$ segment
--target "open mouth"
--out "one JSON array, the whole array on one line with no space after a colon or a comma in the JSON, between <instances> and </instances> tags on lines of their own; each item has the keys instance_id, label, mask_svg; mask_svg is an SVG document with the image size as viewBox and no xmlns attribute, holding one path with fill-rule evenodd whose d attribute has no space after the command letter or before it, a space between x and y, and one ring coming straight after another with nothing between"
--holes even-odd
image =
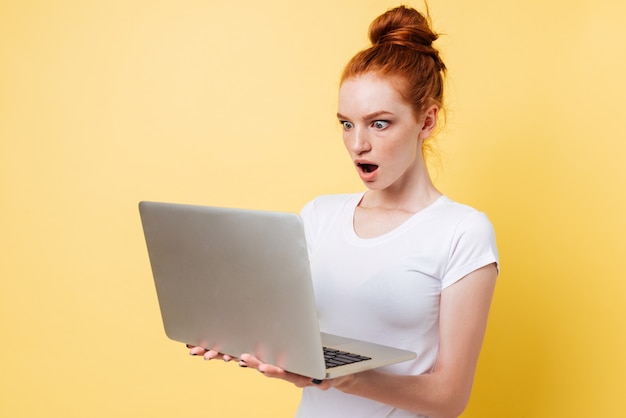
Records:
<instances>
[{"instance_id":1,"label":"open mouth","mask_svg":"<svg viewBox=\"0 0 626 418\"><path fill-rule=\"evenodd\" d=\"M358 166L364 171L362 172L369 173L374 172L377 168L378 170L378 165L370 164L365 164L359 163Z\"/></svg>"}]
</instances>

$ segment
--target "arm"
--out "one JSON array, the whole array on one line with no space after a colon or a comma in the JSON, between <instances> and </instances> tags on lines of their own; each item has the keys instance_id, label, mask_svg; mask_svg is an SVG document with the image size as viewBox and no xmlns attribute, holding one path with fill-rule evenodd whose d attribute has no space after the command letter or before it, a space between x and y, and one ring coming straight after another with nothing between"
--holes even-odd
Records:
<instances>
[{"instance_id":1,"label":"arm","mask_svg":"<svg viewBox=\"0 0 626 418\"><path fill-rule=\"evenodd\" d=\"M440 348L434 371L429 374L414 376L393 375L376 370L324 381L317 385L322 390L332 387L350 394L367 398L403 409L417 412L434 417L455 417L461 414L467 405L471 391L476 366L486 328L488 314L497 275L496 265L492 264L474 271L442 292L440 304ZM262 363L251 355L243 354L240 364L257 369L269 377L281 378L301 387L314 385L309 378L292 374L274 366Z\"/></svg>"}]
</instances>

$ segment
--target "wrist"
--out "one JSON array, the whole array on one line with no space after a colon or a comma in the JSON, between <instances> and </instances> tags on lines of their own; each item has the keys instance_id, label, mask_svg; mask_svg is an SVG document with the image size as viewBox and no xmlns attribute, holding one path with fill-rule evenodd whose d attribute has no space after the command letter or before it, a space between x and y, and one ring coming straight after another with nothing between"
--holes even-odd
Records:
<instances>
[{"instance_id":1,"label":"wrist","mask_svg":"<svg viewBox=\"0 0 626 418\"><path fill-rule=\"evenodd\" d=\"M364 374L369 372L362 372L345 376L338 379L340 380L334 387L339 390L345 393L353 394L355 389L358 385L358 382L362 379Z\"/></svg>"}]
</instances>

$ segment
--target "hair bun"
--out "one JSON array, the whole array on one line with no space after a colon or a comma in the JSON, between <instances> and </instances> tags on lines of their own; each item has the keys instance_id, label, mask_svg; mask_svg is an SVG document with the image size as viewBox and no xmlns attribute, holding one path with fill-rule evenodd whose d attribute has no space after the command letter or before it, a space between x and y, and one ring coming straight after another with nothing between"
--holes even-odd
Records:
<instances>
[{"instance_id":1,"label":"hair bun","mask_svg":"<svg viewBox=\"0 0 626 418\"><path fill-rule=\"evenodd\" d=\"M405 27L397 28L381 33L372 39L372 44L389 44L396 45L418 49L422 49L422 47L432 47L432 43L437 39L437 35L430 31L426 31L419 27L415 26L407 26Z\"/></svg>"},{"instance_id":2,"label":"hair bun","mask_svg":"<svg viewBox=\"0 0 626 418\"><path fill-rule=\"evenodd\" d=\"M430 29L430 20L415 9L399 6L384 13L375 19L370 26L369 35L372 45L353 56L344 69L341 76L341 82L367 73L386 78L390 77L395 78L394 85L403 100L412 107L417 118L431 105L443 107L444 80L446 72L446 67L439 55L439 51L432 44L439 36Z\"/></svg>"},{"instance_id":3,"label":"hair bun","mask_svg":"<svg viewBox=\"0 0 626 418\"><path fill-rule=\"evenodd\" d=\"M432 31L426 18L415 9L399 6L386 12L373 21L369 30L369 38L373 45L385 43L397 44L407 46L412 43L424 46L431 46L433 41L437 39L437 35Z\"/></svg>"},{"instance_id":4,"label":"hair bun","mask_svg":"<svg viewBox=\"0 0 626 418\"><path fill-rule=\"evenodd\" d=\"M438 35L431 29L428 19L421 14L417 10L403 6L399 6L386 12L373 21L369 29L369 37L373 46L394 45L409 48L416 51L433 57L439 66L443 65L439 57L438 50L432 46L433 42L438 39Z\"/></svg>"}]
</instances>

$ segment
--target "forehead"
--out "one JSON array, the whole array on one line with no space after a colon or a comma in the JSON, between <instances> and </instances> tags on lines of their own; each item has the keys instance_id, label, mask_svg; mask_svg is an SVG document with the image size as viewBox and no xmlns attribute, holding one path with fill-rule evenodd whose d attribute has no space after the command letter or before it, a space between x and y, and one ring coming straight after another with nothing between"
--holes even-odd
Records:
<instances>
[{"instance_id":1,"label":"forehead","mask_svg":"<svg viewBox=\"0 0 626 418\"><path fill-rule=\"evenodd\" d=\"M386 111L394 113L402 113L411 111L410 105L404 101L398 92L390 78L384 78L371 74L365 74L352 78L346 79L342 84L339 91L338 112L343 115L355 117L366 115L381 111Z\"/></svg>"}]
</instances>

